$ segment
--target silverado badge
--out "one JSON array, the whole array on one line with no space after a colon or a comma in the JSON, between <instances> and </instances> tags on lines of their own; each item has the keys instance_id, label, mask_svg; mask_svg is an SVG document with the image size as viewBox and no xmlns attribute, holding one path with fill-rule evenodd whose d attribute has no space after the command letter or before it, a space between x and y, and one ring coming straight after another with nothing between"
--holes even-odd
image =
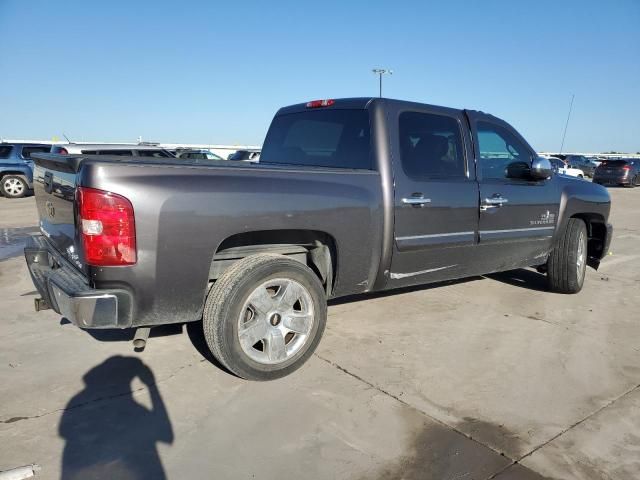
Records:
<instances>
[{"instance_id":1,"label":"silverado badge","mask_svg":"<svg viewBox=\"0 0 640 480\"><path fill-rule=\"evenodd\" d=\"M548 210L546 212L541 214L539 219L537 220L531 220L530 223L532 225L544 225L555 224L555 220L556 214L552 213Z\"/></svg>"}]
</instances>

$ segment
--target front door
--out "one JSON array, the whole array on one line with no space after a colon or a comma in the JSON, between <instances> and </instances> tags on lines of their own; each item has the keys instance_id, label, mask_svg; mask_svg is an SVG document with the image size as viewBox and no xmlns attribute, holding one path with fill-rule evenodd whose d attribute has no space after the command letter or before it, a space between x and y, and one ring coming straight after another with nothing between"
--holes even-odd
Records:
<instances>
[{"instance_id":1,"label":"front door","mask_svg":"<svg viewBox=\"0 0 640 480\"><path fill-rule=\"evenodd\" d=\"M397 135L390 140L393 153L395 237L390 271L388 275L388 287L425 283L466 276L466 265L472 262L478 227L478 189L473 164L469 165L472 147L468 129L464 128L466 120L460 111L436 107L419 108L391 111L389 121L398 125Z\"/></svg>"},{"instance_id":2,"label":"front door","mask_svg":"<svg viewBox=\"0 0 640 480\"><path fill-rule=\"evenodd\" d=\"M480 188L479 251L482 267L488 272L544 263L551 244L559 212L559 197L558 186L553 177L539 181L532 181L518 176L518 171L527 170L536 154L521 136L509 125L492 117L477 114L471 118L478 157L478 179Z\"/></svg>"}]
</instances>

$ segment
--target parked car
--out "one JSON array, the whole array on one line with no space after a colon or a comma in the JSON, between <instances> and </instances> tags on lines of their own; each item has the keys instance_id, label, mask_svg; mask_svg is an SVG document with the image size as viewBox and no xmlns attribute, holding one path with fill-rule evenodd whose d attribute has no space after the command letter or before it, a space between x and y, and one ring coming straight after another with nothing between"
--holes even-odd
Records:
<instances>
[{"instance_id":1,"label":"parked car","mask_svg":"<svg viewBox=\"0 0 640 480\"><path fill-rule=\"evenodd\" d=\"M227 157L228 160L237 161L258 161L260 157L260 150L238 150Z\"/></svg>"},{"instance_id":2,"label":"parked car","mask_svg":"<svg viewBox=\"0 0 640 480\"><path fill-rule=\"evenodd\" d=\"M605 160L596 168L593 180L593 182L603 185L623 185L633 188L640 184L640 159L618 159L614 160Z\"/></svg>"},{"instance_id":3,"label":"parked car","mask_svg":"<svg viewBox=\"0 0 640 480\"><path fill-rule=\"evenodd\" d=\"M189 149L187 150L176 150L176 158L187 159L214 160L224 160L223 158L212 152L208 150L204 149Z\"/></svg>"},{"instance_id":4,"label":"parked car","mask_svg":"<svg viewBox=\"0 0 640 480\"><path fill-rule=\"evenodd\" d=\"M584 175L588 177L593 177L594 172L596 167L597 167L597 163L586 157L582 155L568 154L551 154L552 157L561 159L567 165L572 168L578 169L583 171Z\"/></svg>"},{"instance_id":5,"label":"parked car","mask_svg":"<svg viewBox=\"0 0 640 480\"><path fill-rule=\"evenodd\" d=\"M35 194L42 235L34 235L25 249L26 261L39 295L35 309L52 308L81 328L136 328L135 341L143 344L152 325L203 320L204 334L212 354L230 371L245 379L268 380L289 374L307 360L319 342L326 323L327 299L532 266L546 274L551 291L574 294L582 289L586 265L596 268L608 250L613 228L608 224L610 196L604 187L553 174L550 162L538 155L510 124L485 113L388 99L360 98L316 101L281 108L270 125L259 163L178 159L141 159L134 157L84 157L40 154L35 163ZM73 196L54 195L62 183L76 189Z\"/></svg>"},{"instance_id":6,"label":"parked car","mask_svg":"<svg viewBox=\"0 0 640 480\"><path fill-rule=\"evenodd\" d=\"M33 172L33 163L31 159L31 154L35 152L48 152L52 146L47 144L19 143L6 143L2 142L0 145L0 194L8 198L19 198L24 196L30 192L32 188Z\"/></svg>"},{"instance_id":7,"label":"parked car","mask_svg":"<svg viewBox=\"0 0 640 480\"><path fill-rule=\"evenodd\" d=\"M568 165L562 160L554 157L549 158L553 169L556 173L569 176L580 178L584 178L585 174L581 169L575 168Z\"/></svg>"},{"instance_id":8,"label":"parked car","mask_svg":"<svg viewBox=\"0 0 640 480\"><path fill-rule=\"evenodd\" d=\"M171 153L164 149L156 146L148 145L114 144L78 144L71 143L67 144L55 145L51 148L51 153L66 155L82 154L89 155L102 155L135 156L144 157L171 158L175 157Z\"/></svg>"}]
</instances>

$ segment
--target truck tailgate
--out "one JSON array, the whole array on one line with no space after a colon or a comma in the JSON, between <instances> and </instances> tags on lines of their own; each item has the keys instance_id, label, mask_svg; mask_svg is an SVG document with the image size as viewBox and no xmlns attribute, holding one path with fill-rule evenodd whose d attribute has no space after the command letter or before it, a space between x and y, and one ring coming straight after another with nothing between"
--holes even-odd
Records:
<instances>
[{"instance_id":1,"label":"truck tailgate","mask_svg":"<svg viewBox=\"0 0 640 480\"><path fill-rule=\"evenodd\" d=\"M76 185L76 173L73 164L65 162L63 157L58 161L48 161L49 155L34 155L35 164L33 185L39 219L39 226L42 233L53 247L66 259L77 268L82 270L83 261L80 257L79 239L76 234L74 204Z\"/></svg>"}]
</instances>

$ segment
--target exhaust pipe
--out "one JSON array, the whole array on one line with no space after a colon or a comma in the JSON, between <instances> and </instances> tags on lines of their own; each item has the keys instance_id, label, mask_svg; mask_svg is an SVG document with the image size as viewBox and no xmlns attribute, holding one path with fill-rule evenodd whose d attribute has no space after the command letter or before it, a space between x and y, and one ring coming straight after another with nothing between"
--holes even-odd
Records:
<instances>
[{"instance_id":1,"label":"exhaust pipe","mask_svg":"<svg viewBox=\"0 0 640 480\"><path fill-rule=\"evenodd\" d=\"M150 331L150 327L141 327L136 329L135 336L134 334L133 344L136 351L140 351L144 350Z\"/></svg>"},{"instance_id":2,"label":"exhaust pipe","mask_svg":"<svg viewBox=\"0 0 640 480\"><path fill-rule=\"evenodd\" d=\"M34 299L34 303L35 311L38 312L44 310L51 309L51 307L44 298L36 298Z\"/></svg>"}]
</instances>

